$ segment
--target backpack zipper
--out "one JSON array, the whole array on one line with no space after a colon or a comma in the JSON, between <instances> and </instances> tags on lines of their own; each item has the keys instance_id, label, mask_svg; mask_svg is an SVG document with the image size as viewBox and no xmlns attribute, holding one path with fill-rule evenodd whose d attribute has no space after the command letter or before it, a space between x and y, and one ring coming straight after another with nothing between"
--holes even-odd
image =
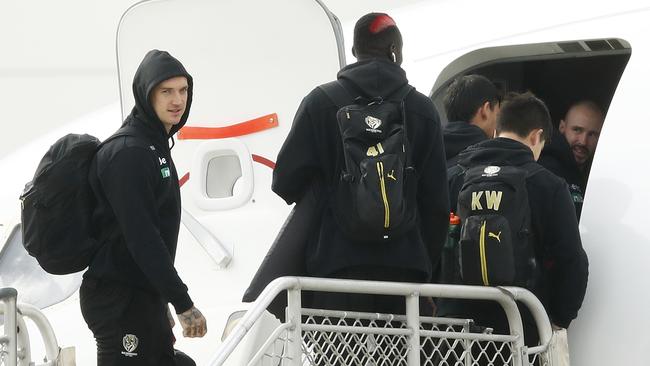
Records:
<instances>
[{"instance_id":1,"label":"backpack zipper","mask_svg":"<svg viewBox=\"0 0 650 366\"><path fill-rule=\"evenodd\" d=\"M385 218L384 225L384 229L388 229L390 225L390 209L389 202L387 197L385 181L384 177L383 162L377 162L377 169L379 177L380 188L384 205Z\"/></svg>"},{"instance_id":2,"label":"backpack zipper","mask_svg":"<svg viewBox=\"0 0 650 366\"><path fill-rule=\"evenodd\" d=\"M489 286L488 276L487 263L486 255L485 240L486 222L485 219L482 223L480 231L479 247L480 253L481 264L481 268L483 283L485 286Z\"/></svg>"}]
</instances>

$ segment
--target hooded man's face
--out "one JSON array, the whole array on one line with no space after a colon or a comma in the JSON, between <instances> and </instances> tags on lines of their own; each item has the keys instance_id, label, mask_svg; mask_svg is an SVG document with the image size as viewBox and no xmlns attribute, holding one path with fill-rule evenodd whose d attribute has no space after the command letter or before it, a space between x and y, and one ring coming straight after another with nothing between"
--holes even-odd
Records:
<instances>
[{"instance_id":1,"label":"hooded man's face","mask_svg":"<svg viewBox=\"0 0 650 366\"><path fill-rule=\"evenodd\" d=\"M188 97L188 83L186 78L182 76L178 76L166 80L157 85L151 93L150 100L152 107L168 133L174 125L178 124L185 111Z\"/></svg>"},{"instance_id":2,"label":"hooded man's face","mask_svg":"<svg viewBox=\"0 0 650 366\"><path fill-rule=\"evenodd\" d=\"M593 157L598 141L604 118L601 112L593 109L586 105L581 104L571 108L564 119L560 122L559 129L566 139L570 147L577 165L581 167Z\"/></svg>"}]
</instances>

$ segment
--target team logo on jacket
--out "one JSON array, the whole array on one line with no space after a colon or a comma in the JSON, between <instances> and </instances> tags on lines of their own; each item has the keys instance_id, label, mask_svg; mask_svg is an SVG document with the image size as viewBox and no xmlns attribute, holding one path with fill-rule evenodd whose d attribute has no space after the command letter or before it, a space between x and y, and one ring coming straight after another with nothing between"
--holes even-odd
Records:
<instances>
[{"instance_id":1,"label":"team logo on jacket","mask_svg":"<svg viewBox=\"0 0 650 366\"><path fill-rule=\"evenodd\" d=\"M581 188L577 185L572 183L569 187L570 192L574 203L582 203L584 200Z\"/></svg>"},{"instance_id":2,"label":"team logo on jacket","mask_svg":"<svg viewBox=\"0 0 650 366\"><path fill-rule=\"evenodd\" d=\"M169 167L164 167L160 170L162 177L163 178L167 178L171 176L171 173Z\"/></svg>"},{"instance_id":3,"label":"team logo on jacket","mask_svg":"<svg viewBox=\"0 0 650 366\"><path fill-rule=\"evenodd\" d=\"M497 166L488 166L484 169L484 173L482 176L486 177L490 177L497 176L499 171L501 170L501 168Z\"/></svg>"},{"instance_id":4,"label":"team logo on jacket","mask_svg":"<svg viewBox=\"0 0 650 366\"><path fill-rule=\"evenodd\" d=\"M375 133L381 133L381 130L378 130L382 123L381 119L375 117L369 116L368 115L365 119L365 123L371 128L366 130Z\"/></svg>"},{"instance_id":5,"label":"team logo on jacket","mask_svg":"<svg viewBox=\"0 0 650 366\"><path fill-rule=\"evenodd\" d=\"M137 356L139 354L132 352L137 349L139 341L138 340L137 336L132 334L126 334L123 338L123 346L126 352L121 352L124 356L131 357Z\"/></svg>"}]
</instances>

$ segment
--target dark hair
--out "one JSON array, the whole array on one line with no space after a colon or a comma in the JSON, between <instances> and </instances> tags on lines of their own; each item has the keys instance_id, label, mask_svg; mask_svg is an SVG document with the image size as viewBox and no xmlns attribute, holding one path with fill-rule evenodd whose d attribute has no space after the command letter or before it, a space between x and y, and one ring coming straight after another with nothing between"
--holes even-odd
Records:
<instances>
[{"instance_id":1,"label":"dark hair","mask_svg":"<svg viewBox=\"0 0 650 366\"><path fill-rule=\"evenodd\" d=\"M393 19L385 13L369 13L360 18L357 22L354 29L353 46L355 50L357 58L362 57L388 57L391 45L394 44L401 48L402 42L401 34Z\"/></svg>"},{"instance_id":2,"label":"dark hair","mask_svg":"<svg viewBox=\"0 0 650 366\"><path fill-rule=\"evenodd\" d=\"M495 85L487 78L481 75L474 74L460 77L455 79L446 90L443 99L443 103L447 116L447 121L463 121L468 122L473 118L477 111L485 102L489 102L491 107L500 102L502 95Z\"/></svg>"},{"instance_id":3,"label":"dark hair","mask_svg":"<svg viewBox=\"0 0 650 366\"><path fill-rule=\"evenodd\" d=\"M552 135L553 128L550 115L545 103L530 92L524 93L509 93L502 104L498 118L496 127L497 135L503 132L511 132L523 138L527 136L532 131L536 129L543 129L542 140L549 142Z\"/></svg>"}]
</instances>

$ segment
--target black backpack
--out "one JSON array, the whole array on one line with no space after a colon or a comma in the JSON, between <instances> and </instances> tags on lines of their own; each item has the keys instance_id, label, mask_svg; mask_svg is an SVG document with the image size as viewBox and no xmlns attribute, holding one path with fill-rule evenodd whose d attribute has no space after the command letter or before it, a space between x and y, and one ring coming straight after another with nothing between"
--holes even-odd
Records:
<instances>
[{"instance_id":1,"label":"black backpack","mask_svg":"<svg viewBox=\"0 0 650 366\"><path fill-rule=\"evenodd\" d=\"M526 179L543 168L535 164L528 172L521 167L488 165L473 166L464 171L464 182L458 196L457 210L461 220L461 226L458 246L456 252L458 263L460 282L464 284L489 286L514 285L532 289L539 278L539 270L535 254L535 242L531 227L531 216L526 185Z\"/></svg>"},{"instance_id":2,"label":"black backpack","mask_svg":"<svg viewBox=\"0 0 650 366\"><path fill-rule=\"evenodd\" d=\"M99 247L100 243L91 236L91 218L95 203L93 193L88 180L89 170L93 157L102 145L98 139L89 135L68 134L54 143L41 160L35 172L33 180L27 183L20 197L21 203L22 234L24 247L31 256L35 257L44 270L53 274L66 274L78 272L86 268ZM119 136L130 135L126 132L117 132L103 143Z\"/></svg>"},{"instance_id":3,"label":"black backpack","mask_svg":"<svg viewBox=\"0 0 650 366\"><path fill-rule=\"evenodd\" d=\"M383 242L401 236L416 224L416 177L407 136L405 116L404 98L414 89L407 84L386 98L353 97L349 89L337 81L319 86L339 109L337 113L337 124L341 135L343 156L336 161L344 163L337 170L341 172L340 178L331 193L330 206L336 220L344 235L354 241L367 242Z\"/></svg>"}]
</instances>

